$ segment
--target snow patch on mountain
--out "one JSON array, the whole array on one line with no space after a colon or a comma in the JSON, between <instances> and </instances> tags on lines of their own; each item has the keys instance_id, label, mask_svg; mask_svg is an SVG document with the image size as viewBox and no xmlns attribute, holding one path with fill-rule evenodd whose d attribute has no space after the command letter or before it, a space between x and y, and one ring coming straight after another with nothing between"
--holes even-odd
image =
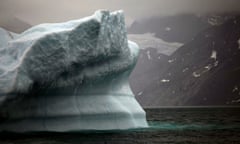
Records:
<instances>
[{"instance_id":1,"label":"snow patch on mountain","mask_svg":"<svg viewBox=\"0 0 240 144\"><path fill-rule=\"evenodd\" d=\"M153 33L146 33L144 34L130 34L128 35L128 39L133 41L137 42L140 48L143 49L152 48L156 48L158 52L159 53L164 54L169 56L179 48L184 45L182 44L184 43L172 42L174 43L167 42L159 38L155 37L155 34Z\"/></svg>"},{"instance_id":2,"label":"snow patch on mountain","mask_svg":"<svg viewBox=\"0 0 240 144\"><path fill-rule=\"evenodd\" d=\"M217 59L217 51L213 50L210 57L211 58L215 60Z\"/></svg>"},{"instance_id":3,"label":"snow patch on mountain","mask_svg":"<svg viewBox=\"0 0 240 144\"><path fill-rule=\"evenodd\" d=\"M238 49L240 50L240 39L237 41L238 45Z\"/></svg>"}]
</instances>

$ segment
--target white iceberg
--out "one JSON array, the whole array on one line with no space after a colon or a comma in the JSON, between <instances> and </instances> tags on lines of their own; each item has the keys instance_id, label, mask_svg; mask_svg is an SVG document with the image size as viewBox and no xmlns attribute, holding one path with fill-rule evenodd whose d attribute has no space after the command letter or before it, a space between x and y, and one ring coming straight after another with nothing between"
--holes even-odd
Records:
<instances>
[{"instance_id":1,"label":"white iceberg","mask_svg":"<svg viewBox=\"0 0 240 144\"><path fill-rule=\"evenodd\" d=\"M127 40L123 11L117 11L112 13L102 10L89 17L78 20L69 21L64 23L48 24L43 24L33 27L18 35L13 34L12 38L8 38L8 42L0 46L0 130L20 132L33 131L55 131L62 132L67 131L96 130L128 129L132 128L147 127L146 116L144 111L135 99L128 82L128 77L136 63L138 54L138 46L133 42Z\"/></svg>"}]
</instances>

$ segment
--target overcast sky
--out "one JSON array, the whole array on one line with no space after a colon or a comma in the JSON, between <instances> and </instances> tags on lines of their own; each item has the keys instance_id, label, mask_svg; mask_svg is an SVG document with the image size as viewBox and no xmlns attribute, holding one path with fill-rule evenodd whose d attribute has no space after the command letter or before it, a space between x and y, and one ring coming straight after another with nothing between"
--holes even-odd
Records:
<instances>
[{"instance_id":1,"label":"overcast sky","mask_svg":"<svg viewBox=\"0 0 240 144\"><path fill-rule=\"evenodd\" d=\"M201 13L220 12L225 12L240 11L240 0L0 0L0 23L6 22L14 17L18 17L24 20L33 25L45 22L59 22L74 19L80 18L92 14L95 10L100 9L105 9L114 10L123 9L127 18L127 21L149 17L157 15L160 16L171 15L183 13L193 13L197 14Z\"/></svg>"}]
</instances>

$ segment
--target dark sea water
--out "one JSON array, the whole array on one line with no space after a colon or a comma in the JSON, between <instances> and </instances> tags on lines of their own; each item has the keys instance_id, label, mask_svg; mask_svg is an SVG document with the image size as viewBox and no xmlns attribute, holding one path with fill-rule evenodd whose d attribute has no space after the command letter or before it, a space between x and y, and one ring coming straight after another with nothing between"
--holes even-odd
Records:
<instances>
[{"instance_id":1,"label":"dark sea water","mask_svg":"<svg viewBox=\"0 0 240 144\"><path fill-rule=\"evenodd\" d=\"M143 129L136 129L121 131L110 131L106 132L98 131L92 131L68 133L27 133L23 134L9 133L0 133L0 144L197 144L240 144L240 107L184 107L178 107L176 108L146 108L147 117L150 127Z\"/></svg>"}]
</instances>

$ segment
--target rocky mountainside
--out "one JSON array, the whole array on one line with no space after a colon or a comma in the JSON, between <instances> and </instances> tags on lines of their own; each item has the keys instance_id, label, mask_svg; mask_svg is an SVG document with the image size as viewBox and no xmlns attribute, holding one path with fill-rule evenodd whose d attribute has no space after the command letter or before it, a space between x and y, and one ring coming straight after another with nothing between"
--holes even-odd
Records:
<instances>
[{"instance_id":1,"label":"rocky mountainside","mask_svg":"<svg viewBox=\"0 0 240 144\"><path fill-rule=\"evenodd\" d=\"M240 104L240 49L239 45L240 33L240 17L235 17L220 25L214 25L202 31L190 41L176 51L171 56L155 55L154 49L149 48L142 51L137 65L130 79L131 85L141 104L145 106L179 105L211 105ZM147 51L150 51L152 59L147 61ZM140 69L140 65L144 65L145 66Z\"/></svg>"},{"instance_id":2,"label":"rocky mountainside","mask_svg":"<svg viewBox=\"0 0 240 144\"><path fill-rule=\"evenodd\" d=\"M128 32L132 34L154 33L155 33L157 37L169 42L176 42L185 43L189 41L198 33L207 28L211 26L206 19L204 19L201 17L194 15L188 14L184 14L182 15L171 16L165 17L154 17L141 20L133 22L133 23L130 28L129 26Z\"/></svg>"}]
</instances>

